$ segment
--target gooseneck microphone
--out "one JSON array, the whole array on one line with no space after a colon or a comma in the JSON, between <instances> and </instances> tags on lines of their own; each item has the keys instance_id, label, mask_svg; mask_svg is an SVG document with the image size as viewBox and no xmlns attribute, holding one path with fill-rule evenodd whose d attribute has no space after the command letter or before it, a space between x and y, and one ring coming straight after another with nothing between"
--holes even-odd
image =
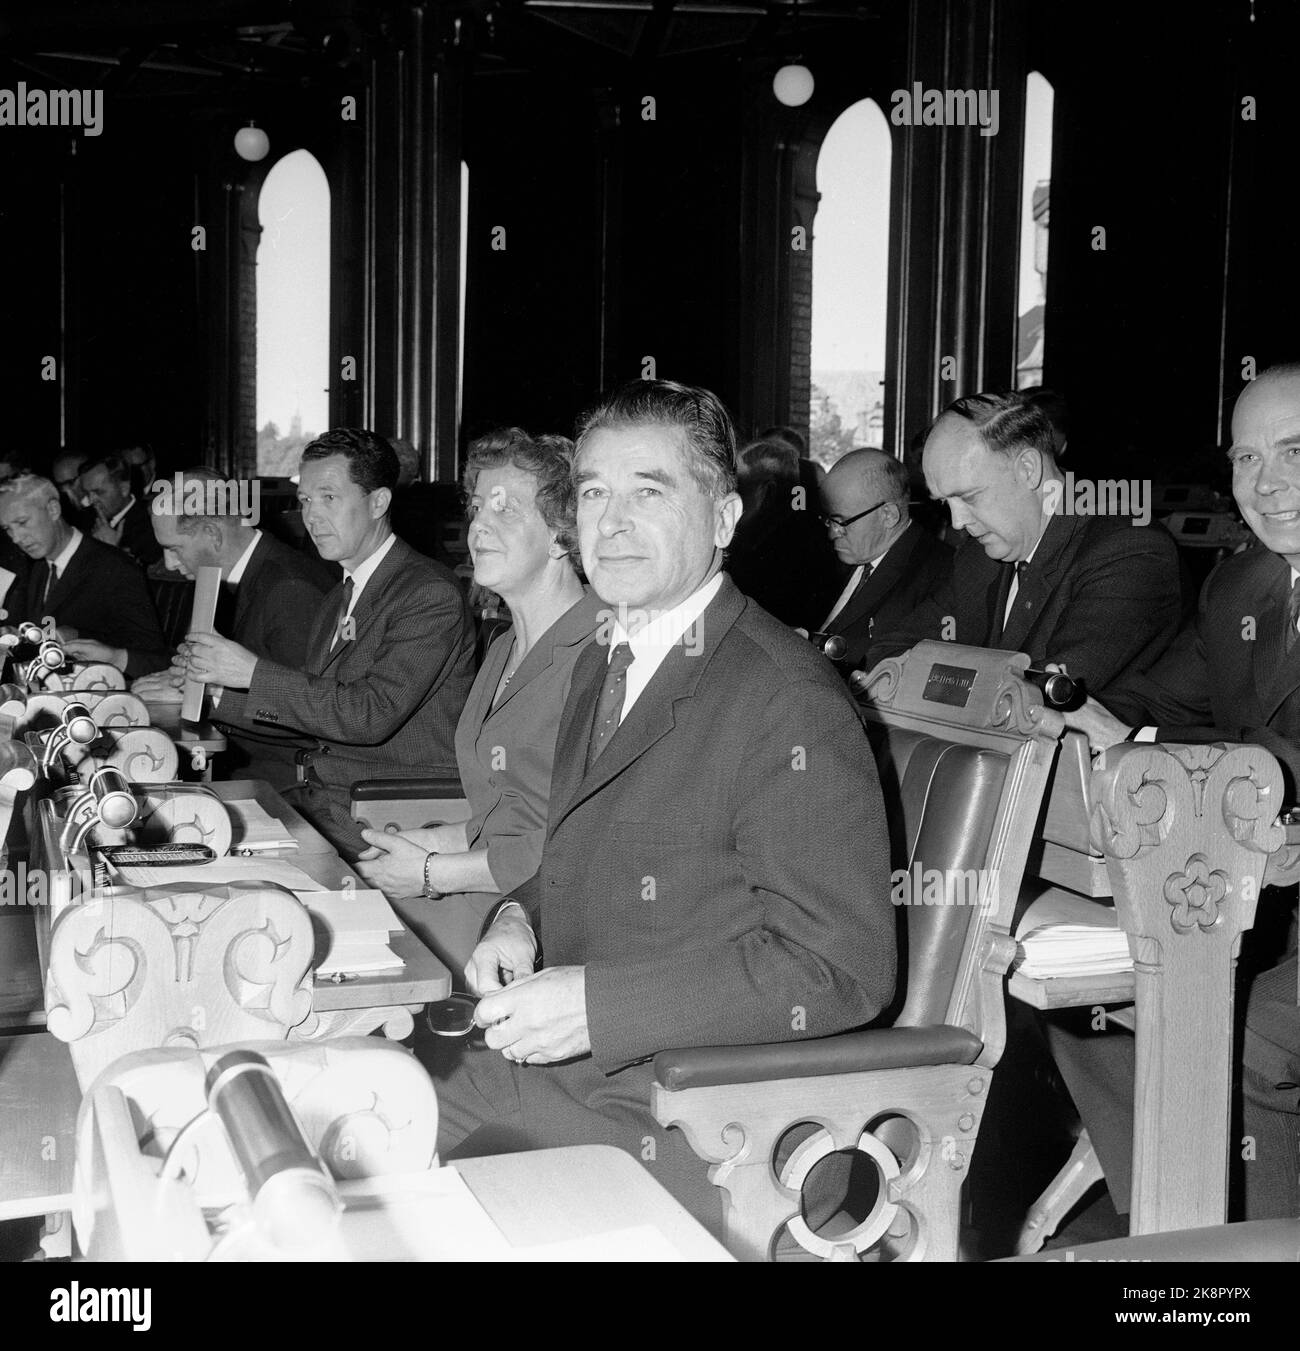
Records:
<instances>
[{"instance_id":1,"label":"gooseneck microphone","mask_svg":"<svg viewBox=\"0 0 1300 1351\"><path fill-rule=\"evenodd\" d=\"M209 1106L221 1121L247 1185L257 1227L268 1241L287 1252L317 1248L336 1229L343 1206L333 1181L299 1125L267 1060L255 1051L234 1050L219 1058L208 1071L205 1085Z\"/></svg>"}]
</instances>

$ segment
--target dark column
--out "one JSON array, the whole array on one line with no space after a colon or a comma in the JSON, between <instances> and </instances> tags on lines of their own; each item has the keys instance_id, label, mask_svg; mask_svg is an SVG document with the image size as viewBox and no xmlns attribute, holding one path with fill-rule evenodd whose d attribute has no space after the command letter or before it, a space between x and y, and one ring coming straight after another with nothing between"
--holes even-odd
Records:
<instances>
[{"instance_id":1,"label":"dark column","mask_svg":"<svg viewBox=\"0 0 1300 1351\"><path fill-rule=\"evenodd\" d=\"M335 366L334 382L339 386L333 406L359 411L365 424L384 434L407 439L423 454L427 474L436 479L454 478L457 460L456 398L458 371L460 169L461 157L461 76L442 57L433 14L414 4L401 13L395 48L371 61L364 110L363 222L361 226L360 295L344 307L354 316L338 334L338 358L356 356L360 398L340 379L341 363ZM343 233L354 240L356 228ZM353 266L345 256L341 268Z\"/></svg>"},{"instance_id":2,"label":"dark column","mask_svg":"<svg viewBox=\"0 0 1300 1351\"><path fill-rule=\"evenodd\" d=\"M896 126L891 211L889 327L895 390L887 409L886 447L901 455L908 439L946 403L970 391L1010 388L1015 375L1018 234L1019 208L1026 69L1023 42L1025 20L1021 0L944 0L943 4L910 9L907 69L909 90L918 82L926 89L999 90L999 131L983 137L978 127ZM952 358L953 378L943 379L945 358Z\"/></svg>"}]
</instances>

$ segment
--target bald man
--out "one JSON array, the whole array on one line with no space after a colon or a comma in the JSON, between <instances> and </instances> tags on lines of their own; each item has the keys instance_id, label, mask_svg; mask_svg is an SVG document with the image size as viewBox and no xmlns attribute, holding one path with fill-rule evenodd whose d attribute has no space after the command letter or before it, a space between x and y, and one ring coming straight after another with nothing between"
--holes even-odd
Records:
<instances>
[{"instance_id":1,"label":"bald man","mask_svg":"<svg viewBox=\"0 0 1300 1351\"><path fill-rule=\"evenodd\" d=\"M886 632L903 622L923 599L948 576L952 563L952 549L910 519L908 475L901 461L878 449L853 449L834 464L820 488L828 537L840 562L852 569L843 590L818 627L820 631L843 636L848 648L839 665L845 674L859 668L874 631Z\"/></svg>"},{"instance_id":2,"label":"bald man","mask_svg":"<svg viewBox=\"0 0 1300 1351\"><path fill-rule=\"evenodd\" d=\"M1231 451L1233 493L1242 515L1262 546L1234 555L1215 568L1202 589L1198 616L1146 675L1128 678L1108 694L1106 707L1094 700L1066 718L1099 750L1127 739L1180 743L1225 741L1261 744L1279 758L1286 782L1285 804L1294 805L1300 791L1300 362L1268 369L1241 394L1233 413ZM1242 1162L1245 1216L1250 1219L1294 1217L1300 1210L1300 1009L1297 1003L1297 961L1292 938L1290 954L1256 976L1250 985L1242 1059L1243 1134L1254 1140L1254 1156ZM1049 1024L1049 1040L1104 1169L1117 1211L1128 1211L1130 1183L1134 1050L1132 1038L1091 1032L1064 1016ZM1255 933L1249 934L1237 978L1246 983L1263 954L1250 948L1273 919L1286 924L1296 893L1269 888L1261 895Z\"/></svg>"},{"instance_id":3,"label":"bald man","mask_svg":"<svg viewBox=\"0 0 1300 1351\"><path fill-rule=\"evenodd\" d=\"M22 474L0 487L0 527L33 563L25 582L15 584L7 601L10 622L53 616L64 642L85 637L119 652L122 666L130 676L158 670L167 665L166 647L142 572L125 554L86 535L64 519L58 490L50 480L33 474Z\"/></svg>"},{"instance_id":4,"label":"bald man","mask_svg":"<svg viewBox=\"0 0 1300 1351\"><path fill-rule=\"evenodd\" d=\"M1131 671L1147 669L1164 652L1178 631L1182 606L1179 566L1173 539L1162 528L1140 524L1101 500L1090 515L1073 502L1055 458L1056 435L1044 409L1018 392L973 394L954 401L932 425L923 447L923 470L930 496L947 504L953 525L967 536L956 552L951 575L894 631L878 624L864 662L869 666L928 639L1027 653L1035 664L1056 661L1104 697L1108 686Z\"/></svg>"}]
</instances>

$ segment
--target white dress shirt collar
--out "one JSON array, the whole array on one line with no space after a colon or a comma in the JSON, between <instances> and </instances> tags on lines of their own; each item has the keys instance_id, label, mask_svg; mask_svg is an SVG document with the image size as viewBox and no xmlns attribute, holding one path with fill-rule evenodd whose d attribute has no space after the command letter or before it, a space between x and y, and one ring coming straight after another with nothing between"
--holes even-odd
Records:
<instances>
[{"instance_id":1,"label":"white dress shirt collar","mask_svg":"<svg viewBox=\"0 0 1300 1351\"><path fill-rule=\"evenodd\" d=\"M72 527L68 543L58 555L48 560L48 564L56 578L61 577L84 537L82 533L77 527Z\"/></svg>"},{"instance_id":2,"label":"white dress shirt collar","mask_svg":"<svg viewBox=\"0 0 1300 1351\"><path fill-rule=\"evenodd\" d=\"M254 529L250 530L251 540L232 569L226 580L232 584L238 584L245 572L254 552L262 538L261 530Z\"/></svg>"},{"instance_id":3,"label":"white dress shirt collar","mask_svg":"<svg viewBox=\"0 0 1300 1351\"><path fill-rule=\"evenodd\" d=\"M614 617L609 642L609 656L620 643L628 642L634 657L627 671L621 723L673 648L681 644L690 652L698 652L703 642L697 625L704 611L718 594L724 580L720 572L676 606L660 614L646 625L634 636L629 635L617 611L610 610Z\"/></svg>"},{"instance_id":4,"label":"white dress shirt collar","mask_svg":"<svg viewBox=\"0 0 1300 1351\"><path fill-rule=\"evenodd\" d=\"M363 562L353 571L344 568L344 576L351 578L353 584L352 605L349 609L350 614L357 599L374 573L395 544L397 536L391 533L388 538Z\"/></svg>"}]
</instances>

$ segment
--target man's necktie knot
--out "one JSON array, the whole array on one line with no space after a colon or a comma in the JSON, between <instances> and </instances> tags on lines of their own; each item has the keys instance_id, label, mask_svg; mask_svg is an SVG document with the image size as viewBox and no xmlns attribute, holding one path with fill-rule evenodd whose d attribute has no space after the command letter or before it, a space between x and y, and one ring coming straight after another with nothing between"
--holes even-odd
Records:
<instances>
[{"instance_id":1,"label":"man's necktie knot","mask_svg":"<svg viewBox=\"0 0 1300 1351\"><path fill-rule=\"evenodd\" d=\"M618 728L624 703L627 671L633 660L633 654L629 644L624 641L613 648L596 708L588 749L587 768L590 769Z\"/></svg>"}]
</instances>

